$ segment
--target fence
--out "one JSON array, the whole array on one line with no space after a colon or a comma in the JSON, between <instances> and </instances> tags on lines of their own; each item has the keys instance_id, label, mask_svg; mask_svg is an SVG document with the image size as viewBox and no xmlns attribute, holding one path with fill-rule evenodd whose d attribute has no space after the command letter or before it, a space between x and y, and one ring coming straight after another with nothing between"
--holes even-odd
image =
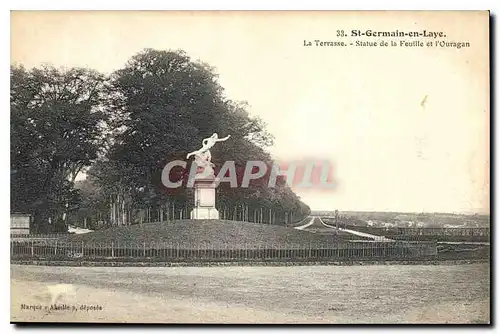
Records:
<instances>
[{"instance_id":1,"label":"fence","mask_svg":"<svg viewBox=\"0 0 500 334\"><path fill-rule=\"evenodd\" d=\"M344 228L351 230L370 234L376 236L380 236L380 239L387 238L395 240L420 241L437 241L488 242L490 239L490 228L412 228L390 227L382 227L356 226L348 225ZM375 238L376 241L379 238Z\"/></svg>"},{"instance_id":2,"label":"fence","mask_svg":"<svg viewBox=\"0 0 500 334\"><path fill-rule=\"evenodd\" d=\"M10 236L11 240L22 240L29 239L27 240L44 239L56 239L67 236L73 235L73 234L65 232L59 232L61 233L56 233L36 234L32 233L28 234L11 234Z\"/></svg>"},{"instance_id":3,"label":"fence","mask_svg":"<svg viewBox=\"0 0 500 334\"><path fill-rule=\"evenodd\" d=\"M427 235L450 236L490 236L490 228L402 228L398 227L396 230L396 235Z\"/></svg>"},{"instance_id":4,"label":"fence","mask_svg":"<svg viewBox=\"0 0 500 334\"><path fill-rule=\"evenodd\" d=\"M236 246L222 243L214 245L203 244L169 243L119 243L109 242L97 243L75 242L64 242L56 240L12 240L11 245L11 259L71 260L77 259L94 260L106 260L110 259L132 261L168 261L172 262L187 261L258 261L311 260L372 259L410 259L425 256L433 256L437 254L437 246L436 242L418 243L401 242L387 243L349 243L294 245L284 245L260 243Z\"/></svg>"},{"instance_id":5,"label":"fence","mask_svg":"<svg viewBox=\"0 0 500 334\"><path fill-rule=\"evenodd\" d=\"M191 211L195 206L187 204L171 203L169 205L156 207L128 209L124 211L123 207L114 205L111 211L111 217L101 214L83 218L85 222L84 226L88 226L94 229L106 228L113 226L122 226L147 223L162 222L167 222L176 220L189 219ZM279 225L284 225L298 222L305 218L307 214L291 211L283 211L271 208L257 207L253 207L247 204L243 203L236 205L226 205L218 203L217 207L220 219L226 220L243 221L262 224ZM81 223L82 217L70 216L68 220L73 224L77 224ZM120 211L119 207L123 208Z\"/></svg>"}]
</instances>

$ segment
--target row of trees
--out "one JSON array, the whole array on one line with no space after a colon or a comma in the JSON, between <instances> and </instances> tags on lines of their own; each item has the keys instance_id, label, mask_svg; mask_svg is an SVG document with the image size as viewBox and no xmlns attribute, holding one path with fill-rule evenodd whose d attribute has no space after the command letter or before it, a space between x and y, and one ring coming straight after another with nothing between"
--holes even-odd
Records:
<instances>
[{"instance_id":1,"label":"row of trees","mask_svg":"<svg viewBox=\"0 0 500 334\"><path fill-rule=\"evenodd\" d=\"M193 203L192 188L167 189L161 182L161 172L168 161L185 159L186 153L198 149L202 139L217 131L221 135L231 134L231 140L213 148L213 162L220 167L225 160L232 160L242 167L248 160L258 160L272 164L272 159L265 149L273 142L261 119L248 115L246 104L233 101L226 97L213 68L199 61L193 61L183 51L160 51L147 49L132 57L123 68L109 75L82 68L58 69L48 66L28 70L20 66L11 66L11 211L29 213L34 216L34 226L37 231L64 230L69 221L80 225L84 223L90 227L128 224L185 217ZM274 211L267 222L279 224L302 218L309 213L309 209L280 178L275 189L256 182L247 188L231 188L223 182L218 189L218 208L224 212L240 207L240 220L249 220L259 211ZM173 170L171 178L185 177L183 170ZM83 172L87 175L85 180L76 182L76 176Z\"/></svg>"}]
</instances>

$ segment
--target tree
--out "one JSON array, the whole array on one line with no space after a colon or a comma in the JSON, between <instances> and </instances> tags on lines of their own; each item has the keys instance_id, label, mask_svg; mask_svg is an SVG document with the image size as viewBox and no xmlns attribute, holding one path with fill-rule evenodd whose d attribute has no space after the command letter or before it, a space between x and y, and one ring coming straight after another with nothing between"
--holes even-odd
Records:
<instances>
[{"instance_id":1,"label":"tree","mask_svg":"<svg viewBox=\"0 0 500 334\"><path fill-rule=\"evenodd\" d=\"M241 174L248 160L260 160L271 166L273 162L266 150L273 140L261 119L248 115L246 103L232 101L226 97L213 68L199 61L193 61L183 51L160 51L147 49L137 54L121 69L112 74L109 78L93 70L77 68L59 69L48 66L27 70L21 66L11 68L11 210L32 213L35 219L35 230L42 231L48 230L47 222L51 219L59 230L65 230L68 213L75 224L81 219L90 223L105 222L107 226L186 217L194 203L191 188L168 189L161 183L161 174L166 163L173 160L185 160L186 153L198 149L202 139L217 131L222 137L231 133L231 139L213 148L214 162L219 168L227 160L234 160ZM272 190L261 180L252 182L250 187L234 189L223 183L218 189L218 204L221 209L232 212L234 219L252 220L260 212L259 222L278 223L302 218L309 210L282 180ZM75 178L85 168L89 179L75 187ZM184 178L186 171L176 170L175 177Z\"/></svg>"},{"instance_id":2,"label":"tree","mask_svg":"<svg viewBox=\"0 0 500 334\"><path fill-rule=\"evenodd\" d=\"M193 61L182 51L162 51L146 49L131 58L124 68L117 71L112 75L112 86L115 93L113 102L116 119L116 127L123 130L117 136L107 158L121 166L123 174L133 169L135 173L121 177L131 188L141 185L146 188L143 194L143 200L148 206L161 205L166 202L190 203L192 198L186 188L166 189L161 182L161 173L167 162L174 160L185 160L186 153L198 149L202 139L210 136L215 130L221 137L231 133L231 139L213 148L213 161L219 168L227 160L234 160L237 166L244 167L248 160L260 160L272 165L272 159L264 149L272 143L273 137L265 130L265 124L258 118L249 116L245 103L231 101L224 96L223 89L218 83L214 69L200 61ZM255 185L247 189L242 188L234 189L222 183L218 191L218 201L221 206L253 205L262 206L267 201L263 198L270 194L265 185ZM284 210L296 210L300 201L291 190L278 192L283 196L281 205Z\"/></svg>"},{"instance_id":3,"label":"tree","mask_svg":"<svg viewBox=\"0 0 500 334\"><path fill-rule=\"evenodd\" d=\"M48 66L27 70L21 66L12 66L11 71L11 210L33 213L35 229L41 231L48 229L47 223L49 218L55 223L57 229L64 229L66 215L75 200L73 185L76 177L83 168L90 165L97 157L105 139L107 131L105 127L106 115L105 102L108 95L107 90L108 79L103 75L95 71L81 68L59 69Z\"/></svg>"}]
</instances>

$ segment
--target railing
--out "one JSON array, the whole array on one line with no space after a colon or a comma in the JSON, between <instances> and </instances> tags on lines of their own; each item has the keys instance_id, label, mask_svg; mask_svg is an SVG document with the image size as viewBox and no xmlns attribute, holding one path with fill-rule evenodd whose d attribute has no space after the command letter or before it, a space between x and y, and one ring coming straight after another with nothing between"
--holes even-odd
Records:
<instances>
[{"instance_id":1,"label":"railing","mask_svg":"<svg viewBox=\"0 0 500 334\"><path fill-rule=\"evenodd\" d=\"M380 241L384 237L396 240L417 241L459 241L484 242L488 242L490 238L490 228L412 228L390 227L381 227L359 226L348 225L346 226L341 225L340 227L355 231L366 233L380 237ZM376 241L379 238L375 238Z\"/></svg>"},{"instance_id":2,"label":"railing","mask_svg":"<svg viewBox=\"0 0 500 334\"><path fill-rule=\"evenodd\" d=\"M237 261L241 260L260 261L273 260L277 261L290 260L313 260L374 259L380 258L389 259L410 259L425 256L435 256L437 252L437 244L433 242L423 242L415 243L407 242L379 243L373 242L365 243L359 242L353 243L349 242L330 244L289 245L287 246L269 243L244 244L237 247L230 244L222 244L213 245L203 244L167 243L144 242L140 243L130 242L117 243L113 242L92 243L80 242L64 242L56 240L24 240L20 241L12 240L11 245L11 259L76 260L107 260L111 259L159 261Z\"/></svg>"},{"instance_id":3,"label":"railing","mask_svg":"<svg viewBox=\"0 0 500 334\"><path fill-rule=\"evenodd\" d=\"M490 229L488 228L434 228L401 228L397 227L397 235L428 235L451 236L490 236Z\"/></svg>"},{"instance_id":4,"label":"railing","mask_svg":"<svg viewBox=\"0 0 500 334\"><path fill-rule=\"evenodd\" d=\"M11 240L28 239L57 239L59 238L69 236L74 234L66 232L60 232L62 233L58 233L38 234L32 234L34 233L28 234L11 234L10 236Z\"/></svg>"}]
</instances>

